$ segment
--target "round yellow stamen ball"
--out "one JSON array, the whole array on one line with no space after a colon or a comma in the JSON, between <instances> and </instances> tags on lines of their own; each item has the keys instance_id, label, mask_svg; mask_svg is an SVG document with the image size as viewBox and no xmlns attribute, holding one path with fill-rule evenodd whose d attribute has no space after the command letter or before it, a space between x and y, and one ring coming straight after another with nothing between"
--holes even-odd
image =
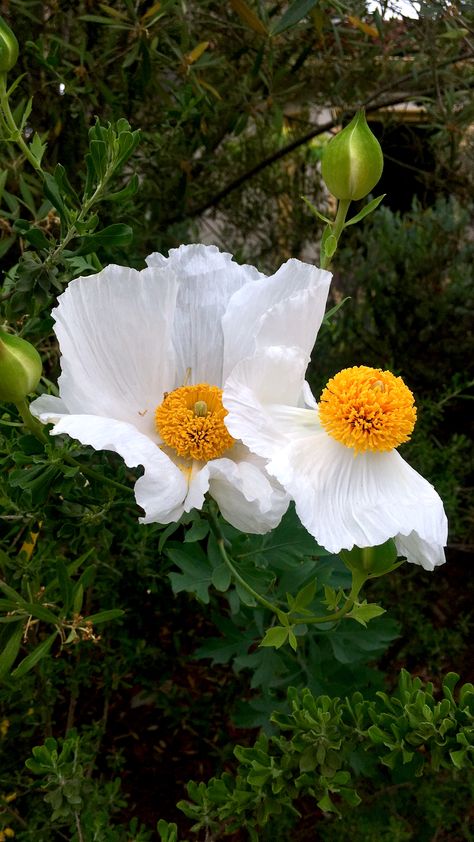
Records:
<instances>
[{"instance_id":1,"label":"round yellow stamen ball","mask_svg":"<svg viewBox=\"0 0 474 842\"><path fill-rule=\"evenodd\" d=\"M416 409L413 395L401 378L394 375L390 372L364 366L356 366L341 371L330 379L322 393L319 405L319 417L322 425L326 432L342 444L359 452L368 450L375 451L389 451L409 440L416 421Z\"/></svg>"},{"instance_id":2,"label":"round yellow stamen ball","mask_svg":"<svg viewBox=\"0 0 474 842\"><path fill-rule=\"evenodd\" d=\"M180 457L202 461L218 458L233 445L235 441L226 428L224 421L227 412L222 403L222 390L215 386L202 383L192 386L183 386L170 393L165 393L164 399L155 412L155 422L156 428L164 443L175 450Z\"/></svg>"}]
</instances>

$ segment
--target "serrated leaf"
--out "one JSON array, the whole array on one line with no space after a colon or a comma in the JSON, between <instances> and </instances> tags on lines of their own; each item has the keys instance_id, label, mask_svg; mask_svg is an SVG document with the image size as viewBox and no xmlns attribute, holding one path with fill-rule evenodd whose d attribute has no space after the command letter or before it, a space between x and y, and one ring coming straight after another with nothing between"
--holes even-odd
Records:
<instances>
[{"instance_id":1,"label":"serrated leaf","mask_svg":"<svg viewBox=\"0 0 474 842\"><path fill-rule=\"evenodd\" d=\"M290 6L279 20L271 28L271 35L277 35L293 27L308 14L318 2L320 0L295 0L295 2Z\"/></svg>"},{"instance_id":2,"label":"serrated leaf","mask_svg":"<svg viewBox=\"0 0 474 842\"><path fill-rule=\"evenodd\" d=\"M209 588L212 583L212 572L211 567L207 559L197 545L192 544L192 556L180 549L168 549L167 554L170 558L180 569L181 573L170 573L169 576L174 594L184 591L192 593L205 604L209 604Z\"/></svg>"},{"instance_id":3,"label":"serrated leaf","mask_svg":"<svg viewBox=\"0 0 474 842\"><path fill-rule=\"evenodd\" d=\"M275 626L269 629L268 629L259 645L261 647L273 647L277 649L281 647L287 640L289 633L289 629L282 626Z\"/></svg>"},{"instance_id":4,"label":"serrated leaf","mask_svg":"<svg viewBox=\"0 0 474 842\"><path fill-rule=\"evenodd\" d=\"M315 596L317 588L317 581L318 580L314 579L298 592L295 598L293 608L294 610L306 608L313 600Z\"/></svg>"},{"instance_id":5,"label":"serrated leaf","mask_svg":"<svg viewBox=\"0 0 474 842\"><path fill-rule=\"evenodd\" d=\"M47 655L59 632L55 631L41 643L28 655L23 659L15 670L11 673L11 677L15 679L19 679L35 666L39 661Z\"/></svg>"},{"instance_id":6,"label":"serrated leaf","mask_svg":"<svg viewBox=\"0 0 474 842\"><path fill-rule=\"evenodd\" d=\"M191 527L187 530L184 539L184 543L192 543L201 540L207 536L209 532L209 524L206 520L202 519L198 519L192 523Z\"/></svg>"},{"instance_id":7,"label":"serrated leaf","mask_svg":"<svg viewBox=\"0 0 474 842\"><path fill-rule=\"evenodd\" d=\"M365 599L362 603L354 605L350 612L345 615L355 620L359 623L364 626L372 619L386 612L380 605L373 603L368 603Z\"/></svg>"}]
</instances>

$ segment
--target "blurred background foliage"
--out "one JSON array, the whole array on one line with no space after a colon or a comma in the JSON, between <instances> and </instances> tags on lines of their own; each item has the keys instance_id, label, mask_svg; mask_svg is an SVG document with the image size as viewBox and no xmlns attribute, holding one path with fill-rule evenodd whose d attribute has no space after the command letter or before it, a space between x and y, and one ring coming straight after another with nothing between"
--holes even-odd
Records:
<instances>
[{"instance_id":1,"label":"blurred background foliage","mask_svg":"<svg viewBox=\"0 0 474 842\"><path fill-rule=\"evenodd\" d=\"M228 619L215 592L204 608L191 581L170 601L171 557L158 527L138 528L135 509L115 488L90 481L86 499L76 471L23 433L10 409L3 414L0 537L2 577L36 604L46 583L52 599L84 597L84 613L126 608L126 615L100 627L95 640L79 629L76 644L36 663L20 682L8 679L0 691L0 840L14 833L19 840L149 840L160 815L190 827L173 805L185 795L185 782L234 769L233 743L251 744L272 710L284 708L287 683L334 695L394 687L401 666L440 686L441 675L452 668L472 682L473 585L470 570L474 544L472 413L473 383L473 309L474 17L471 2L421 1L419 19L389 16L390 1L368 11L365 0L247 0L120 0L104 4L90 0L0 0L0 11L15 31L20 44L19 74L23 74L14 96L18 119L34 96L22 135L29 144L36 132L47 146L42 165L55 178L56 194L13 144L1 145L0 257L4 273L0 297L0 317L37 345L45 362L45 386L57 379L59 364L49 313L58 292L70 278L114 261L143 268L145 255L195 241L211 242L270 273L291 256L317 262L320 229L300 196L307 196L323 213L335 210L318 174L322 150L333 132L362 105L385 153L385 171L377 191L388 193L377 213L345 232L334 266L331 304L346 301L320 333L313 357L311 380L316 396L330 375L345 365L364 364L387 367L404 377L417 396L419 424L403 455L438 487L451 520L447 565L431 574L405 568L369 586L390 614L342 641L323 633L313 638L304 655L256 649L250 629L262 623L257 610L244 605ZM344 811L344 827L303 797L299 820L287 813L260 838L287 839L341 838L454 842L473 839L470 781L458 772L443 772L418 784L375 774L363 782L364 807ZM87 174L86 157L97 117L102 126L126 118L137 135L112 185L93 206L102 228L122 224L113 237L96 239L92 258L81 239L66 241L69 229L57 206L83 195ZM67 735L67 750L48 780L23 767L34 745ZM95 454L94 463L112 481L129 475L115 456ZM30 630L37 645L49 641L47 621L38 617ZM296 539L292 517L282 526L289 546ZM71 442L71 453L85 458L87 450ZM344 576L335 561L327 576ZM58 177L57 163L65 167L68 183ZM249 838L244 830L229 837L238 842ZM193 520L171 538L183 537ZM59 562L67 572L57 581Z\"/></svg>"}]
</instances>

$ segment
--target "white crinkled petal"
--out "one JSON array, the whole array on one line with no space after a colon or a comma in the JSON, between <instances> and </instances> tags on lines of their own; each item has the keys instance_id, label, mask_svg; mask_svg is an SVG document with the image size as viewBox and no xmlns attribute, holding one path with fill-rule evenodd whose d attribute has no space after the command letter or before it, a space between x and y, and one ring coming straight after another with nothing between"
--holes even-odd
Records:
<instances>
[{"instance_id":1,"label":"white crinkled petal","mask_svg":"<svg viewBox=\"0 0 474 842\"><path fill-rule=\"evenodd\" d=\"M174 377L175 364L171 344L171 334L177 287L175 276L170 270L149 268L140 272L120 266L110 265L98 274L73 280L58 300L58 307L54 309L55 331L60 344L62 373L59 379L60 395L70 414L88 414L114 418L130 423L152 438L155 434L153 412Z\"/></svg>"},{"instance_id":2,"label":"white crinkled petal","mask_svg":"<svg viewBox=\"0 0 474 842\"><path fill-rule=\"evenodd\" d=\"M112 419L88 415L62 415L52 430L53 435L66 434L97 450L108 450L116 452L123 458L128 467L144 466L144 476L138 479L134 489L137 502L145 511L145 522L168 523L179 519L184 511L184 503L188 490L188 483L184 474L154 442L128 423Z\"/></svg>"},{"instance_id":3,"label":"white crinkled petal","mask_svg":"<svg viewBox=\"0 0 474 842\"><path fill-rule=\"evenodd\" d=\"M407 561L421 566L428 571L433 571L435 567L444 564L446 560L443 545L428 542L422 539L415 531L406 536L400 535L395 538L395 542L398 554L407 558Z\"/></svg>"},{"instance_id":4,"label":"white crinkled petal","mask_svg":"<svg viewBox=\"0 0 474 842\"><path fill-rule=\"evenodd\" d=\"M290 435L293 428L293 416L300 417L300 410L296 407L305 391L304 374L309 359L299 348L272 347L259 352L237 364L224 385L223 402L228 412L224 422L234 438L241 440L255 453L264 458L270 458L284 446L288 432L288 418L290 422ZM275 404L280 406L280 418L278 418Z\"/></svg>"},{"instance_id":5,"label":"white crinkled petal","mask_svg":"<svg viewBox=\"0 0 474 842\"><path fill-rule=\"evenodd\" d=\"M208 463L210 477L209 490L210 494L216 501L224 518L233 526L243 532L255 534L264 534L278 525L289 504L289 497L281 488L265 471L265 463L241 445L237 445L231 450L232 458L219 458Z\"/></svg>"},{"instance_id":6,"label":"white crinkled petal","mask_svg":"<svg viewBox=\"0 0 474 842\"><path fill-rule=\"evenodd\" d=\"M310 355L323 319L327 300L328 287L325 283L311 288L302 290L274 305L262 316L259 328L255 338L256 350L276 345L281 345L300 348L306 356Z\"/></svg>"},{"instance_id":7,"label":"white crinkled petal","mask_svg":"<svg viewBox=\"0 0 474 842\"><path fill-rule=\"evenodd\" d=\"M281 345L297 345L308 357L313 346L324 312L331 277L331 273L295 259L291 259L281 266L275 274L259 282L246 285L232 296L223 320L225 341L224 376L228 375L239 360L252 355L258 346Z\"/></svg>"},{"instance_id":8,"label":"white crinkled petal","mask_svg":"<svg viewBox=\"0 0 474 842\"><path fill-rule=\"evenodd\" d=\"M173 340L176 357L176 378L172 388L176 388L185 382L190 383L206 382L221 387L223 379L224 336L222 326L222 320L232 295L244 285L255 286L255 281L264 277L253 267L236 263L230 254L221 252L214 246L191 244L171 250L168 258L156 253L147 258L148 265L169 269L177 276L179 285L173 333Z\"/></svg>"},{"instance_id":9,"label":"white crinkled petal","mask_svg":"<svg viewBox=\"0 0 474 842\"><path fill-rule=\"evenodd\" d=\"M337 553L343 548L374 546L383 543L390 538L415 533L427 544L443 547L447 539L447 522L441 499L432 486L406 463L397 451L383 452L366 452L355 455L352 449L346 448L322 431L316 431L314 435L293 439L269 462L268 469L295 500L297 512L303 524L319 543L331 552Z\"/></svg>"}]
</instances>

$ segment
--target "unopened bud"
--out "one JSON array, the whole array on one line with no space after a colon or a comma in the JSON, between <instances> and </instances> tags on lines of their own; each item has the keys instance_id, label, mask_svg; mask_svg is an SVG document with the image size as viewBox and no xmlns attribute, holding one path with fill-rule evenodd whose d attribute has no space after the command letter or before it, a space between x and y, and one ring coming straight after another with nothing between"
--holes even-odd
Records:
<instances>
[{"instance_id":1,"label":"unopened bud","mask_svg":"<svg viewBox=\"0 0 474 842\"><path fill-rule=\"evenodd\" d=\"M19 47L18 42L13 32L7 24L4 19L0 17L0 72L7 72L13 68L17 61L19 53Z\"/></svg>"},{"instance_id":2,"label":"unopened bud","mask_svg":"<svg viewBox=\"0 0 474 842\"><path fill-rule=\"evenodd\" d=\"M340 555L345 565L352 571L356 571L367 575L367 577L376 578L392 570L396 566L397 558L397 551L393 540L391 539L381 545L362 548L355 546L350 550L341 550Z\"/></svg>"},{"instance_id":3,"label":"unopened bud","mask_svg":"<svg viewBox=\"0 0 474 842\"><path fill-rule=\"evenodd\" d=\"M36 350L30 343L23 339L0 330L0 400L16 403L23 401L27 395L35 389L41 376L42 368L41 358Z\"/></svg>"},{"instance_id":4,"label":"unopened bud","mask_svg":"<svg viewBox=\"0 0 474 842\"><path fill-rule=\"evenodd\" d=\"M381 176L383 168L383 155L379 142L371 131L367 123L364 112L360 110L348 125L335 136L329 143L325 151L322 162L322 176L330 192L339 200L358 200L366 196L375 187Z\"/></svg>"}]
</instances>

